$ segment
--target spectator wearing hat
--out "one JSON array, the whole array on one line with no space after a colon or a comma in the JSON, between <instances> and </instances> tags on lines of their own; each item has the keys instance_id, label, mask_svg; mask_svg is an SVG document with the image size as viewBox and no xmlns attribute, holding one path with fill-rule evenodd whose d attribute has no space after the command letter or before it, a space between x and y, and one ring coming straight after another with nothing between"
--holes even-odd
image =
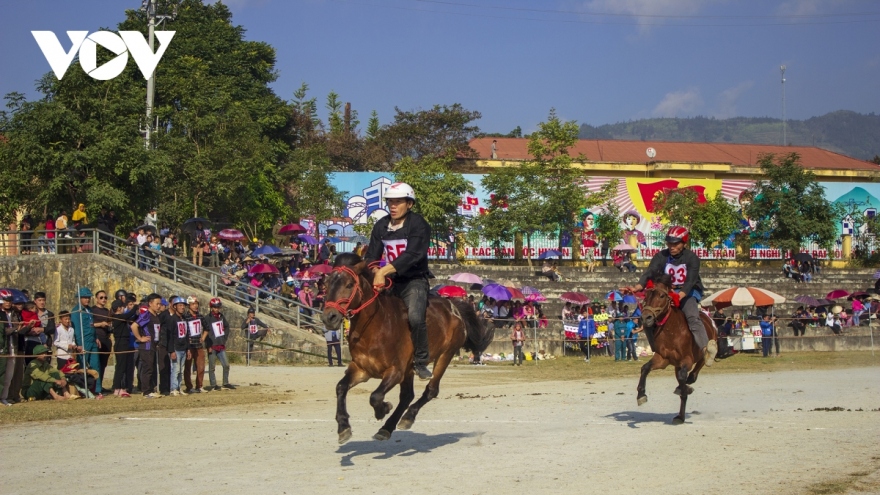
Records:
<instances>
[{"instance_id":1,"label":"spectator wearing hat","mask_svg":"<svg viewBox=\"0 0 880 495\"><path fill-rule=\"evenodd\" d=\"M242 323L241 328L247 343L246 364L250 365L251 354L253 351L254 342L261 340L265 337L268 332L268 326L258 318L255 315L255 310L252 308L248 308L246 318Z\"/></svg>"},{"instance_id":2,"label":"spectator wearing hat","mask_svg":"<svg viewBox=\"0 0 880 495\"><path fill-rule=\"evenodd\" d=\"M160 345L163 341L169 352L170 362L170 396L187 395L179 389L188 346L188 336L185 311L186 311L186 300L179 296L173 296L170 302L170 310L163 323L160 335Z\"/></svg>"},{"instance_id":3,"label":"spectator wearing hat","mask_svg":"<svg viewBox=\"0 0 880 495\"><path fill-rule=\"evenodd\" d=\"M183 372L186 389L186 393L201 393L202 391L205 368L205 354L204 343L207 337L207 325L204 318L199 314L200 306L200 302L196 296L189 296L187 299L188 310L186 319L188 334L188 349ZM195 364L196 372L196 379L194 388L190 371Z\"/></svg>"},{"instance_id":4,"label":"spectator wearing hat","mask_svg":"<svg viewBox=\"0 0 880 495\"><path fill-rule=\"evenodd\" d=\"M174 353L173 344L170 340L171 335L167 328L167 321L170 316L169 303L166 299L160 297L160 304L158 316L160 324L160 328L157 334L158 338L154 337L157 372L153 378L153 385L158 387L159 394L163 396L169 396L171 391L171 373L172 361L171 357Z\"/></svg>"},{"instance_id":5,"label":"spectator wearing hat","mask_svg":"<svg viewBox=\"0 0 880 495\"><path fill-rule=\"evenodd\" d=\"M138 375L139 385L144 398L154 399L162 396L154 393L152 384L155 367L155 344L158 340L161 323L158 316L161 305L161 296L154 293L147 296L147 311L141 313L135 323L130 326L135 339L138 350Z\"/></svg>"},{"instance_id":6,"label":"spectator wearing hat","mask_svg":"<svg viewBox=\"0 0 880 495\"><path fill-rule=\"evenodd\" d=\"M53 345L56 349L56 364L59 369L66 365L69 359L73 359L75 354L83 350L75 344L74 330L71 324L71 317L69 311L62 311L59 316L60 323L56 328Z\"/></svg>"},{"instance_id":7,"label":"spectator wearing hat","mask_svg":"<svg viewBox=\"0 0 880 495\"><path fill-rule=\"evenodd\" d=\"M222 303L219 298L212 298L210 302L210 314L206 317L207 329L207 337L205 341L208 351L208 364L209 386L208 390L220 391L224 388L233 390L236 388L229 383L229 363L226 354L226 345L228 337L229 325L224 315L221 313ZM223 383L222 387L217 384L215 372L215 365L217 360L219 360L223 369Z\"/></svg>"},{"instance_id":8,"label":"spectator wearing hat","mask_svg":"<svg viewBox=\"0 0 880 495\"><path fill-rule=\"evenodd\" d=\"M67 389L67 381L56 368L51 366L51 352L47 346L40 344L33 349L34 359L28 364L22 385L22 391L27 400L41 400L49 398L56 400L66 400L72 398Z\"/></svg>"},{"instance_id":9,"label":"spectator wearing hat","mask_svg":"<svg viewBox=\"0 0 880 495\"><path fill-rule=\"evenodd\" d=\"M117 291L117 296L122 292L121 297L112 302L111 307L113 318L112 332L114 339L114 353L116 361L113 380L114 395L125 398L130 396L133 391L133 384L135 368L135 362L132 343L133 338L130 327L130 319L136 315L135 311L130 312L128 308L127 295L124 291Z\"/></svg>"},{"instance_id":10,"label":"spectator wearing hat","mask_svg":"<svg viewBox=\"0 0 880 495\"><path fill-rule=\"evenodd\" d=\"M83 352L79 360L83 369L89 369L100 370L99 348L95 329L93 325L93 314L90 306L93 295L91 291L88 287L82 287L79 291L79 303L70 311L72 323L75 331L74 335L77 346L82 348ZM95 387L95 399L103 399L101 379L97 379Z\"/></svg>"}]
</instances>

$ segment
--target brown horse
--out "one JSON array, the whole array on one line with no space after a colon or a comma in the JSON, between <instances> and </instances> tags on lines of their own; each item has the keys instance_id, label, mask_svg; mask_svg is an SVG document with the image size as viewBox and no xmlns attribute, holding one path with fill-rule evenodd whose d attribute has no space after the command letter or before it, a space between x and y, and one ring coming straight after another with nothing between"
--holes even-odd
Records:
<instances>
[{"instance_id":1,"label":"brown horse","mask_svg":"<svg viewBox=\"0 0 880 495\"><path fill-rule=\"evenodd\" d=\"M675 367L678 384L675 393L681 397L680 413L672 420L674 424L684 423L687 397L694 389L688 385L695 383L699 373L705 363L704 353L697 346L688 326L684 313L674 304L670 295L671 279L667 273L651 279L654 285L653 289L647 290L642 312L645 331L654 354L651 360L642 366L640 378L637 389L637 403L642 406L647 400L645 389L646 378L650 371L665 368L671 364ZM713 323L707 315L701 313L701 319L706 328L710 342L716 339L716 331Z\"/></svg>"},{"instance_id":2,"label":"brown horse","mask_svg":"<svg viewBox=\"0 0 880 495\"><path fill-rule=\"evenodd\" d=\"M371 378L381 379L379 386L370 396L370 404L374 409L376 418L381 421L392 409L392 404L384 400L387 393L396 385L400 385L399 404L383 426L372 438L379 440L388 440L395 429L408 430L412 425L421 407L438 395L440 380L453 357L463 347L477 354L482 353L493 339L494 331L479 318L469 304L431 296L427 309L427 322L430 359L434 363L433 376L420 399L410 406L414 398L413 344L411 339L406 307L400 298L383 293L379 294L372 287L372 273L359 256L345 252L337 257L333 269L326 281L325 309L321 320L328 329L338 328L344 318L350 318L351 325L348 340L351 359L343 377L336 386L338 435L340 445L349 440L352 434L346 404L347 390Z\"/></svg>"}]
</instances>

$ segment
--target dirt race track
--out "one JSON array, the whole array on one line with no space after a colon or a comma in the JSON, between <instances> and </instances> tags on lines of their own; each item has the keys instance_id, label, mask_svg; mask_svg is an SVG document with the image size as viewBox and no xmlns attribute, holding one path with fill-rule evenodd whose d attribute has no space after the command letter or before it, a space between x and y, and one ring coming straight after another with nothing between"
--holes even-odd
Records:
<instances>
[{"instance_id":1,"label":"dirt race track","mask_svg":"<svg viewBox=\"0 0 880 495\"><path fill-rule=\"evenodd\" d=\"M389 442L371 440L380 425L372 416L367 393L379 383L372 381L353 390L349 400L354 436L348 444L337 445L334 387L341 374L340 368L235 367L232 374L235 383L258 383L294 391L294 399L288 403L136 413L48 423L8 425L0 431L0 494L63 492L104 494L375 493L641 493L666 494L749 493L880 493L880 369L864 368L746 374L703 373L689 402L687 423L676 427L670 423L679 405L671 372L654 373L648 381L649 403L637 408L634 379L555 382L516 382L509 379L518 369L495 367L459 367L450 369L442 384L440 398L425 406L411 431L394 433ZM845 411L813 411L838 406ZM506 377L503 384L493 383L495 377Z\"/></svg>"}]
</instances>

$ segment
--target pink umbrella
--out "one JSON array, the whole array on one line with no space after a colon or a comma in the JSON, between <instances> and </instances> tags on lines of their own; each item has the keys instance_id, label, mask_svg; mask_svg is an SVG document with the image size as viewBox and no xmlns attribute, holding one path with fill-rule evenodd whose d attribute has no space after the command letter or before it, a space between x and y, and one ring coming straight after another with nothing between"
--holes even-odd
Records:
<instances>
[{"instance_id":1,"label":"pink umbrella","mask_svg":"<svg viewBox=\"0 0 880 495\"><path fill-rule=\"evenodd\" d=\"M242 240L246 238L244 234L238 230L234 229L223 229L218 233L219 238L225 240Z\"/></svg>"},{"instance_id":2,"label":"pink umbrella","mask_svg":"<svg viewBox=\"0 0 880 495\"><path fill-rule=\"evenodd\" d=\"M278 234L296 234L303 233L307 232L306 228L301 225L296 223L292 223L284 226L279 229Z\"/></svg>"},{"instance_id":3,"label":"pink umbrella","mask_svg":"<svg viewBox=\"0 0 880 495\"><path fill-rule=\"evenodd\" d=\"M483 285L483 280L479 276L469 273L463 272L452 275L449 279L451 281L472 284L478 284Z\"/></svg>"},{"instance_id":4,"label":"pink umbrella","mask_svg":"<svg viewBox=\"0 0 880 495\"><path fill-rule=\"evenodd\" d=\"M262 273L263 274L275 274L280 273L277 267L273 265L265 263L260 263L255 265L249 270L248 274L253 275Z\"/></svg>"},{"instance_id":5,"label":"pink umbrella","mask_svg":"<svg viewBox=\"0 0 880 495\"><path fill-rule=\"evenodd\" d=\"M322 264L312 267L310 271L313 273L322 274L327 274L331 272L333 268L329 265L325 264Z\"/></svg>"},{"instance_id":6,"label":"pink umbrella","mask_svg":"<svg viewBox=\"0 0 880 495\"><path fill-rule=\"evenodd\" d=\"M837 289L830 292L826 295L826 299L832 300L846 297L850 295L851 294L847 291L842 289Z\"/></svg>"},{"instance_id":7,"label":"pink umbrella","mask_svg":"<svg viewBox=\"0 0 880 495\"><path fill-rule=\"evenodd\" d=\"M636 252L637 250L636 248L628 244L620 244L612 248L612 251L625 252Z\"/></svg>"},{"instance_id":8,"label":"pink umbrella","mask_svg":"<svg viewBox=\"0 0 880 495\"><path fill-rule=\"evenodd\" d=\"M561 301L568 302L578 305L589 304L590 300L587 296L576 292L564 292L560 297Z\"/></svg>"},{"instance_id":9,"label":"pink umbrella","mask_svg":"<svg viewBox=\"0 0 880 495\"><path fill-rule=\"evenodd\" d=\"M540 293L533 293L525 296L525 301L538 302L546 302L547 298Z\"/></svg>"}]
</instances>

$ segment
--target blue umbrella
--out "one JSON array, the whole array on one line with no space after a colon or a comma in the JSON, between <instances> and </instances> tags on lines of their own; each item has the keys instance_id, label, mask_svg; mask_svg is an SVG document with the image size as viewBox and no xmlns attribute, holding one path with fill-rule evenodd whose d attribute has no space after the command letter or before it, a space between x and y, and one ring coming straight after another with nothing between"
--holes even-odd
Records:
<instances>
[{"instance_id":1,"label":"blue umbrella","mask_svg":"<svg viewBox=\"0 0 880 495\"><path fill-rule=\"evenodd\" d=\"M624 299L622 294L616 291L612 291L607 294L606 295L605 299L612 301L621 301Z\"/></svg>"},{"instance_id":2,"label":"blue umbrella","mask_svg":"<svg viewBox=\"0 0 880 495\"><path fill-rule=\"evenodd\" d=\"M538 256L538 259L543 260L552 257L559 257L561 258L563 254L560 251L551 249L546 251L542 253Z\"/></svg>"},{"instance_id":3,"label":"blue umbrella","mask_svg":"<svg viewBox=\"0 0 880 495\"><path fill-rule=\"evenodd\" d=\"M279 254L283 254L282 253L281 249L273 245L268 245L268 244L254 250L251 254L253 256L271 256Z\"/></svg>"},{"instance_id":4,"label":"blue umbrella","mask_svg":"<svg viewBox=\"0 0 880 495\"><path fill-rule=\"evenodd\" d=\"M637 303L637 299L632 295L625 295L622 300L624 303L629 304L633 304Z\"/></svg>"},{"instance_id":5,"label":"blue umbrella","mask_svg":"<svg viewBox=\"0 0 880 495\"><path fill-rule=\"evenodd\" d=\"M302 234L298 236L302 241L308 244L315 245L319 244L318 243L317 239L310 235Z\"/></svg>"},{"instance_id":6,"label":"blue umbrella","mask_svg":"<svg viewBox=\"0 0 880 495\"><path fill-rule=\"evenodd\" d=\"M14 303L22 302L23 303L28 302L28 299L21 290L12 288L6 288L1 290L9 291L12 294Z\"/></svg>"},{"instance_id":7,"label":"blue umbrella","mask_svg":"<svg viewBox=\"0 0 880 495\"><path fill-rule=\"evenodd\" d=\"M512 296L511 292L505 287L501 285L497 284L489 284L483 287L482 292L489 297L498 300L510 300Z\"/></svg>"},{"instance_id":8,"label":"blue umbrella","mask_svg":"<svg viewBox=\"0 0 880 495\"><path fill-rule=\"evenodd\" d=\"M326 237L324 240L328 241L332 243L339 243L343 241L339 238L334 236L332 237Z\"/></svg>"}]
</instances>

